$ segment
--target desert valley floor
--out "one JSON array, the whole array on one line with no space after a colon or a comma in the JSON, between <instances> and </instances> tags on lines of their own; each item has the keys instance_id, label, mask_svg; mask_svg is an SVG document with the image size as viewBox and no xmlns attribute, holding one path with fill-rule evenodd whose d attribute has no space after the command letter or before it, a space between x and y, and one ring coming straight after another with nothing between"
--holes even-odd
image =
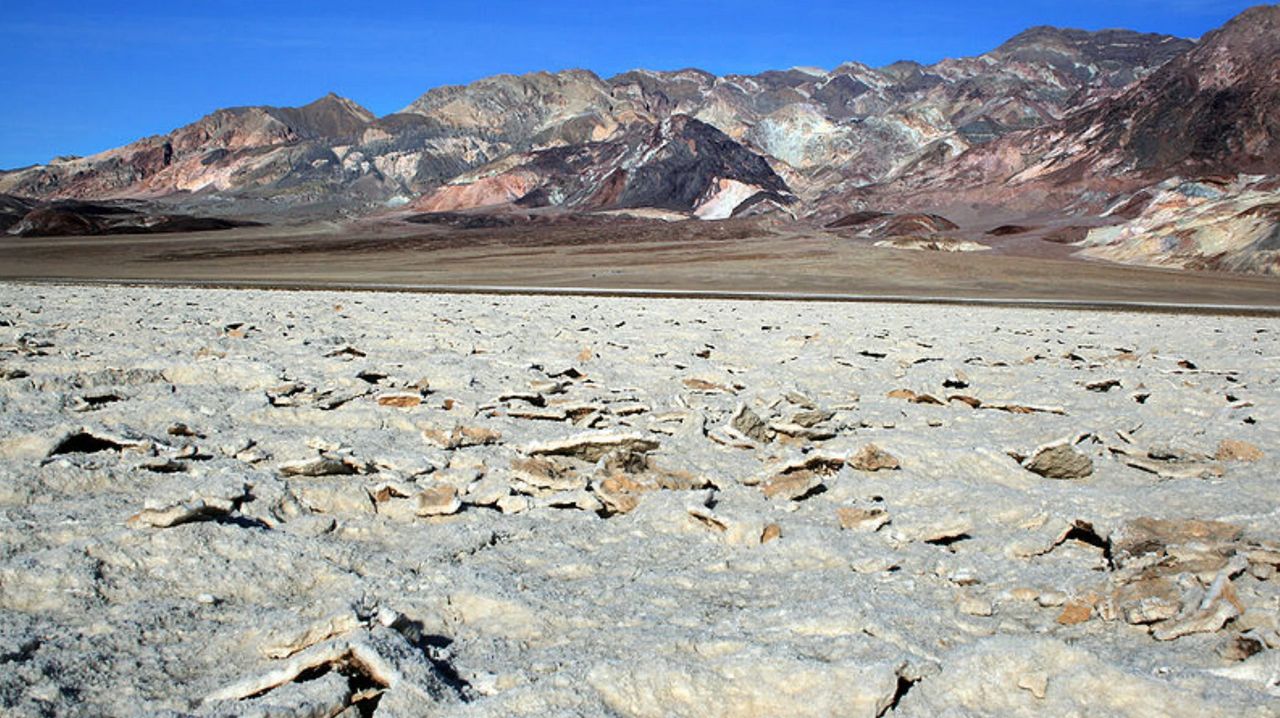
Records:
<instances>
[{"instance_id":1,"label":"desert valley floor","mask_svg":"<svg viewBox=\"0 0 1280 718\"><path fill-rule=\"evenodd\" d=\"M1280 322L1273 317L1116 313L1004 307L69 286L1 283L0 297L0 712L13 716L477 716L1280 715Z\"/></svg>"},{"instance_id":2,"label":"desert valley floor","mask_svg":"<svg viewBox=\"0 0 1280 718\"><path fill-rule=\"evenodd\" d=\"M752 221L606 222L593 218L574 224L465 229L415 225L378 219L355 222L314 222L213 232L77 237L8 237L0 242L0 280L129 281L226 286L316 288L389 287L471 291L477 287L609 291L752 293L914 298L983 298L987 300L1250 306L1280 313L1280 277L1134 266L1075 258L1077 248L1026 237L980 237L991 251L958 253L894 249L812 228L763 229Z\"/></svg>"}]
</instances>

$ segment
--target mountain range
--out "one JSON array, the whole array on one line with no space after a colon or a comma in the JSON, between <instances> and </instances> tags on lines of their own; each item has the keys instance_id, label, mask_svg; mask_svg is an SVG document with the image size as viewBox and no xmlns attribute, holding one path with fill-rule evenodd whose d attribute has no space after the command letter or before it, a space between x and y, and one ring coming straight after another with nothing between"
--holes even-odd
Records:
<instances>
[{"instance_id":1,"label":"mountain range","mask_svg":"<svg viewBox=\"0 0 1280 718\"><path fill-rule=\"evenodd\" d=\"M874 69L852 61L829 71L810 68L719 76L695 69L664 71L635 70L604 79L585 69L496 76L462 86L435 87L396 113L381 117L332 93L300 108L246 107L218 110L182 128L87 157L66 157L0 174L0 225L11 234L187 231L302 214L403 217L426 213L624 213L668 220L745 217L824 229L856 241L871 239L924 240L927 246L973 244L973 238L1023 234L1037 241L1074 244L1081 257L1198 269L1280 273L1280 5L1253 7L1197 41L1121 30L1085 31L1037 26L984 54L926 65L905 61Z\"/></svg>"}]
</instances>

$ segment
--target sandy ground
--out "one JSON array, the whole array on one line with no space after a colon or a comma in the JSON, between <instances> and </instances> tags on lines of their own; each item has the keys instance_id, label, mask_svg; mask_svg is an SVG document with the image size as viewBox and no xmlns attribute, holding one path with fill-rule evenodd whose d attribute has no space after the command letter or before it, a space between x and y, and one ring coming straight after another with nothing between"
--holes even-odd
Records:
<instances>
[{"instance_id":1,"label":"sandy ground","mask_svg":"<svg viewBox=\"0 0 1280 718\"><path fill-rule=\"evenodd\" d=\"M916 305L2 285L0 294L0 713L7 715L509 716L1280 715L1280 680L1280 323L1268 317L1217 317Z\"/></svg>"},{"instance_id":2,"label":"sandy ground","mask_svg":"<svg viewBox=\"0 0 1280 718\"><path fill-rule=\"evenodd\" d=\"M260 284L290 286L569 287L669 291L765 292L865 296L952 297L1006 300L1035 299L1119 302L1280 306L1280 279L1131 267L1069 259L1069 247L1020 237L983 239L996 247L992 252L957 254L878 248L871 241L845 238L821 232L776 231L738 221L719 223L638 223L541 226L464 230L377 222L240 229L227 232L146 237L0 239L0 278L58 278Z\"/></svg>"}]
</instances>

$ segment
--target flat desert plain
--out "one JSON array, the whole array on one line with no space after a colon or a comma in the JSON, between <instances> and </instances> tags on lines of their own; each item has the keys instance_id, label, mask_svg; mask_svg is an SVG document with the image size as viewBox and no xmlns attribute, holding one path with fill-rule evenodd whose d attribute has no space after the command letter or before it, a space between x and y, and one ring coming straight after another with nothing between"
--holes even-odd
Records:
<instances>
[{"instance_id":1,"label":"flat desert plain","mask_svg":"<svg viewBox=\"0 0 1280 718\"><path fill-rule=\"evenodd\" d=\"M1268 317L1114 313L1010 307L30 285L0 284L0 711L9 716L936 716L941 715L1276 716L1280 711L1280 322Z\"/></svg>"},{"instance_id":2,"label":"flat desert plain","mask_svg":"<svg viewBox=\"0 0 1280 718\"><path fill-rule=\"evenodd\" d=\"M468 229L377 220L308 223L189 234L0 239L0 279L130 280L144 282L229 286L406 288L471 291L477 287L589 291L645 290L659 293L710 292L731 295L756 293L923 299L1039 300L1061 302L1252 306L1280 312L1280 278L1129 266L1072 258L1073 247L1027 237L972 237L992 248L983 252L955 253L875 247L874 242L823 231L764 227L750 220L668 222L590 217L580 220Z\"/></svg>"}]
</instances>

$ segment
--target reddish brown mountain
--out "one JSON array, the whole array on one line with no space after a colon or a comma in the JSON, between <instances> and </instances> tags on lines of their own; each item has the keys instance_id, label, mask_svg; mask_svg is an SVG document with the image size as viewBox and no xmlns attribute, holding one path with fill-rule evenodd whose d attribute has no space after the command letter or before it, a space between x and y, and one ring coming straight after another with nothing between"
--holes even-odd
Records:
<instances>
[{"instance_id":1,"label":"reddish brown mountain","mask_svg":"<svg viewBox=\"0 0 1280 718\"><path fill-rule=\"evenodd\" d=\"M969 197L1008 198L1016 189L1023 197L1053 205L1069 194L1091 188L1128 189L1178 175L1280 173L1280 5L1251 8L1118 96L1072 113L1060 121L971 150L951 164L904 178L885 194L897 191L963 193Z\"/></svg>"},{"instance_id":2,"label":"reddish brown mountain","mask_svg":"<svg viewBox=\"0 0 1280 718\"><path fill-rule=\"evenodd\" d=\"M375 116L352 101L332 94L299 108L243 107L219 110L166 135L150 137L91 157L62 159L43 166L0 175L0 192L38 198L90 198L157 197L184 191L252 190L291 177L295 186L316 179L342 182L341 164L329 149L332 145L350 142Z\"/></svg>"},{"instance_id":3,"label":"reddish brown mountain","mask_svg":"<svg viewBox=\"0 0 1280 718\"><path fill-rule=\"evenodd\" d=\"M435 87L397 113L379 119L352 102L332 95L300 108L251 107L220 110L184 128L101 153L0 174L0 193L18 196L0 207L9 232L63 227L115 231L114 220L79 221L47 205L52 200L148 200L178 207L143 211L145 216L349 216L407 205L420 212L485 212L552 208L575 213L636 209L708 220L761 213L816 228L841 220L833 230L859 240L908 230L923 240L1036 241L1038 236L1081 239L1091 256L1185 266L1271 272L1276 214L1254 205L1280 202L1272 176L1280 175L1280 5L1253 8L1198 41L1121 30L1085 31L1037 26L978 57L948 59L928 66L906 61L875 69L852 61L831 70L804 68L720 77L695 69L666 72L635 70L606 79L584 70L494 76L463 86ZM1215 216L1212 231L1197 225L1200 214ZM1092 232L1088 228L1125 225L1124 231ZM1001 225L1018 226L1019 232L987 232ZM1045 216L1058 225L1036 229Z\"/></svg>"}]
</instances>

